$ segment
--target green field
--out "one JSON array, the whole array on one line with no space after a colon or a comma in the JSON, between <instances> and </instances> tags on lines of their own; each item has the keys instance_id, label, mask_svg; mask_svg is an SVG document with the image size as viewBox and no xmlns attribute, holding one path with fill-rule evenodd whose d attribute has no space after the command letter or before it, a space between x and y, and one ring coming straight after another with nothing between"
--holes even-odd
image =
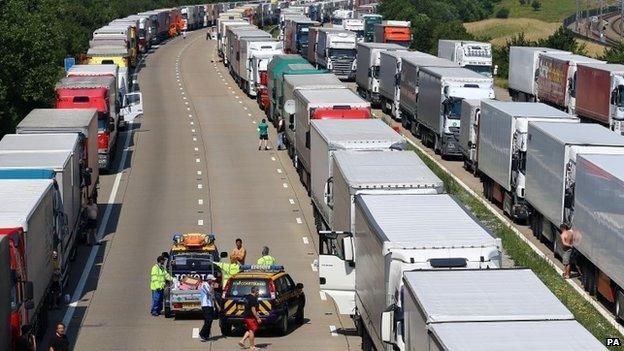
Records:
<instances>
[{"instance_id":1,"label":"green field","mask_svg":"<svg viewBox=\"0 0 624 351\"><path fill-rule=\"evenodd\" d=\"M531 0L527 0L527 5L521 5L519 0L502 0L494 7L494 15L498 9L504 7L510 10L509 17L518 18L532 18L547 22L561 22L566 17L575 13L576 9L576 0L539 0L541 3L541 7L539 11L534 11L530 4Z\"/></svg>"}]
</instances>

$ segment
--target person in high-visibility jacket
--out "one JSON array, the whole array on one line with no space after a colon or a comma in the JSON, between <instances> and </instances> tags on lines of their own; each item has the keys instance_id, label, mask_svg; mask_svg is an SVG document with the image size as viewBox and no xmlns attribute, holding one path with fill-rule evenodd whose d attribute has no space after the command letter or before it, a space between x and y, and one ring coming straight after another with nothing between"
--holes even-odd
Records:
<instances>
[{"instance_id":1,"label":"person in high-visibility jacket","mask_svg":"<svg viewBox=\"0 0 624 351\"><path fill-rule=\"evenodd\" d=\"M267 246L263 246L262 253L262 257L261 257L257 260L257 264L260 265L274 265L278 262L277 261L274 257L269 254L269 249Z\"/></svg>"},{"instance_id":2,"label":"person in high-visibility jacket","mask_svg":"<svg viewBox=\"0 0 624 351\"><path fill-rule=\"evenodd\" d=\"M152 316L159 316L163 308L164 290L167 281L171 281L173 280L171 276L166 270L164 266L165 262L165 258L162 256L157 257L157 263L151 268L150 288L152 292L152 303L151 312Z\"/></svg>"},{"instance_id":3,"label":"person in high-visibility jacket","mask_svg":"<svg viewBox=\"0 0 624 351\"><path fill-rule=\"evenodd\" d=\"M236 274L240 271L240 267L237 261L236 257L230 257L229 263L226 258L224 261L216 262L216 265L221 269L222 277L222 287L224 290L229 278Z\"/></svg>"}]
</instances>

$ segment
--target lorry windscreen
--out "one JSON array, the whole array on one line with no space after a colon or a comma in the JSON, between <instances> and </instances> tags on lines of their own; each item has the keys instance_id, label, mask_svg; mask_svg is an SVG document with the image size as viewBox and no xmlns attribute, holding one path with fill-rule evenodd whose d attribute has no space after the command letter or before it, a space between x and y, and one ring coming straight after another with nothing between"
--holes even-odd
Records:
<instances>
[{"instance_id":1,"label":"lorry windscreen","mask_svg":"<svg viewBox=\"0 0 624 351\"><path fill-rule=\"evenodd\" d=\"M491 78L493 77L491 65L466 65L465 68L480 74L486 77Z\"/></svg>"},{"instance_id":2,"label":"lorry windscreen","mask_svg":"<svg viewBox=\"0 0 624 351\"><path fill-rule=\"evenodd\" d=\"M356 53L356 50L354 49L330 48L332 49L329 49L329 56L333 58L342 57L347 57L351 58L355 57Z\"/></svg>"}]
</instances>

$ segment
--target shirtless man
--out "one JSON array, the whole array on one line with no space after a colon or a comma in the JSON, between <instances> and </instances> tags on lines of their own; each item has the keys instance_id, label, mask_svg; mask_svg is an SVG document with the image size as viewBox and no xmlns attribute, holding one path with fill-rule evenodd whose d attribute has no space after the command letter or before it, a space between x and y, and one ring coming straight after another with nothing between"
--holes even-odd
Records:
<instances>
[{"instance_id":1,"label":"shirtless man","mask_svg":"<svg viewBox=\"0 0 624 351\"><path fill-rule=\"evenodd\" d=\"M571 268L571 258L573 250L573 232L567 224L561 224L560 227L561 234L560 234L562 245L563 250L562 259L564 266L564 271L563 276L566 280L570 278Z\"/></svg>"}]
</instances>

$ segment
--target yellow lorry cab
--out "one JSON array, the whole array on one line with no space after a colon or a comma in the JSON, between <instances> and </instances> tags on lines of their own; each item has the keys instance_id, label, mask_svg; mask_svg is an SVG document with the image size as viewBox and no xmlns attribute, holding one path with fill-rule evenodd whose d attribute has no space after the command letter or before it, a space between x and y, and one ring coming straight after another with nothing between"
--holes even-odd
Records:
<instances>
[{"instance_id":1,"label":"yellow lorry cab","mask_svg":"<svg viewBox=\"0 0 624 351\"><path fill-rule=\"evenodd\" d=\"M87 53L87 64L115 64L119 67L131 67L131 56L127 48L121 47L109 47L103 46L99 47L90 48Z\"/></svg>"}]
</instances>

